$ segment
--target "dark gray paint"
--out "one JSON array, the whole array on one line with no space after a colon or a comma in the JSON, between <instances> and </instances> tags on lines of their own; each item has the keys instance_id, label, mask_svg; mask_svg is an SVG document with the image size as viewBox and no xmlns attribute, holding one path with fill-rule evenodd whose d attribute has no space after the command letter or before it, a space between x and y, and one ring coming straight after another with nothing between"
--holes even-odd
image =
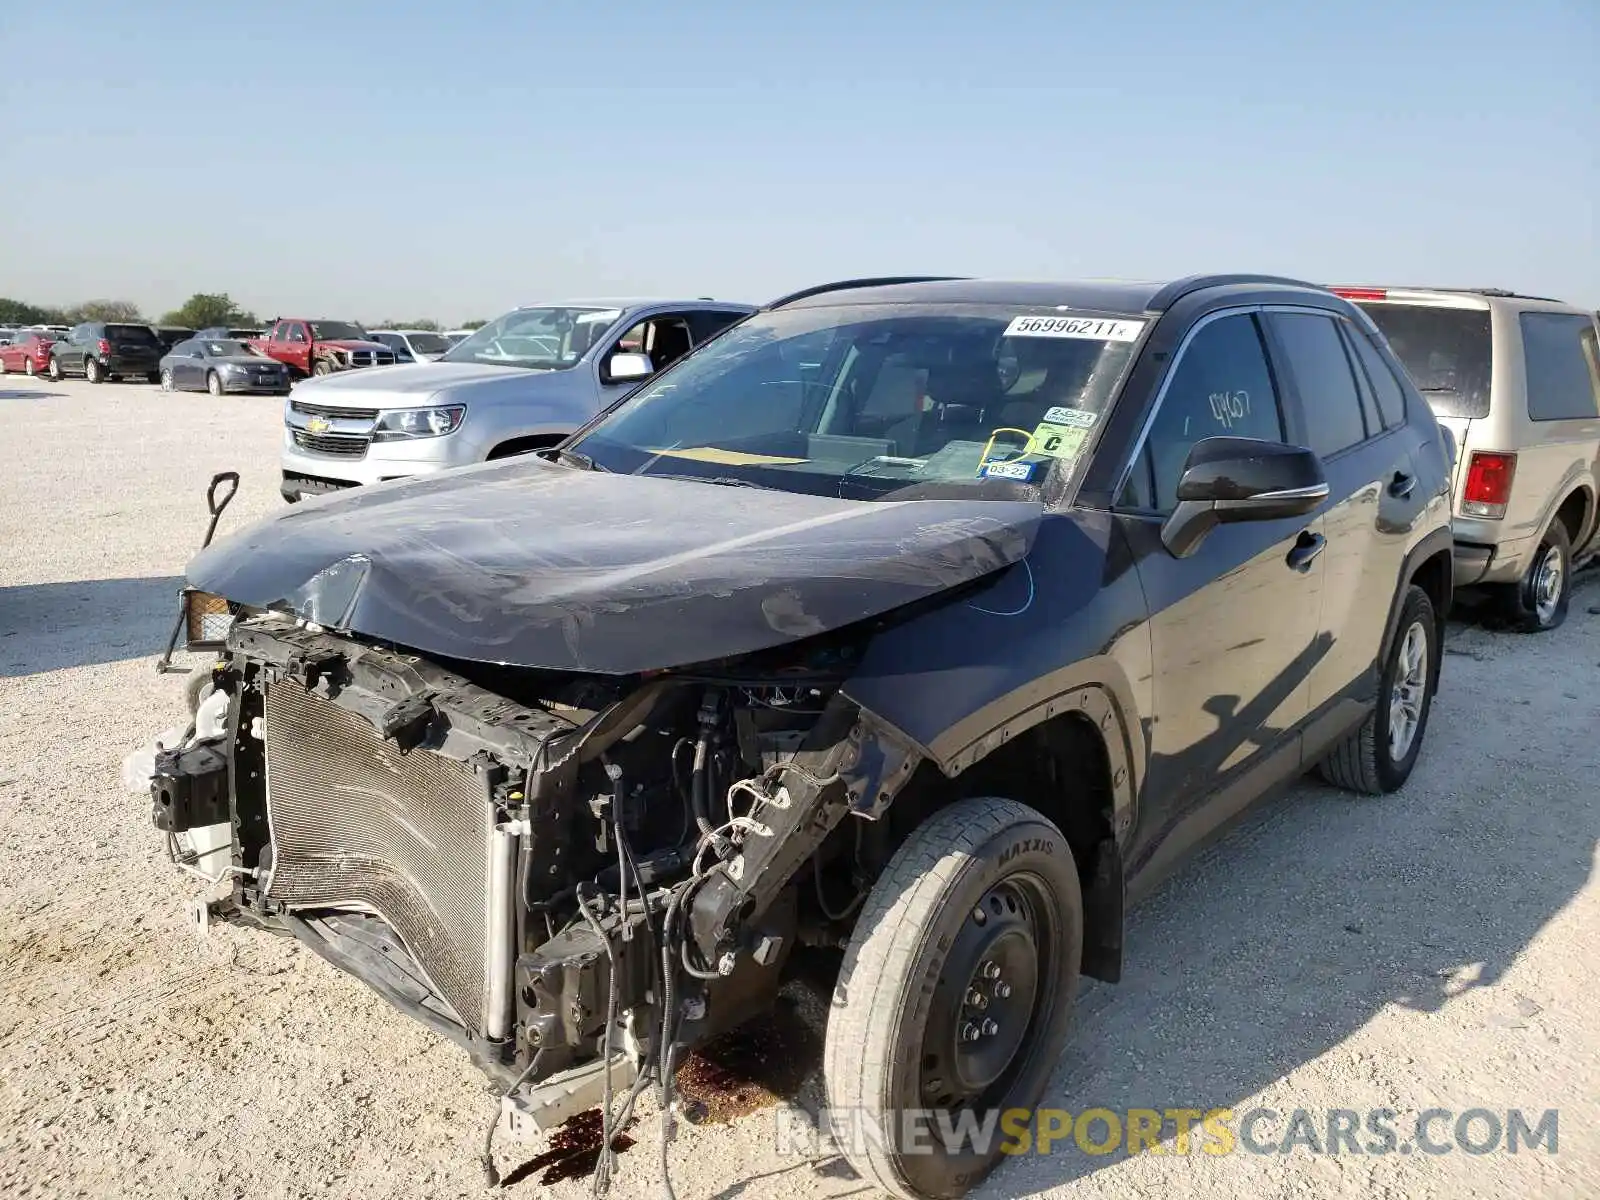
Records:
<instances>
[{"instance_id":1,"label":"dark gray paint","mask_svg":"<svg viewBox=\"0 0 1600 1200\"><path fill-rule=\"evenodd\" d=\"M941 500L875 503L584 471L520 457L410 482L380 485L298 507L215 544L192 560L188 574L195 586L245 604L290 609L307 619L437 656L542 668L621 674L692 664L760 650L855 623L993 573L1025 557L1043 509L1033 501Z\"/></svg>"}]
</instances>

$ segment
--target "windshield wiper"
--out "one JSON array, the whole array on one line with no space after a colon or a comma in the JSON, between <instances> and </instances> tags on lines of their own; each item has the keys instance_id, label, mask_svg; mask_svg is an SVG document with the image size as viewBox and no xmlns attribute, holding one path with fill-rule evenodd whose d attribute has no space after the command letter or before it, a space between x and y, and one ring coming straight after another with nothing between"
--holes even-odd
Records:
<instances>
[{"instance_id":1,"label":"windshield wiper","mask_svg":"<svg viewBox=\"0 0 1600 1200\"><path fill-rule=\"evenodd\" d=\"M560 447L551 447L534 452L540 457L589 471L609 473L607 469L597 463L589 456L576 451Z\"/></svg>"},{"instance_id":2,"label":"windshield wiper","mask_svg":"<svg viewBox=\"0 0 1600 1200\"><path fill-rule=\"evenodd\" d=\"M1460 389L1455 387L1441 386L1428 386L1424 387L1419 387L1418 391L1424 394L1460 394Z\"/></svg>"},{"instance_id":3,"label":"windshield wiper","mask_svg":"<svg viewBox=\"0 0 1600 1200\"><path fill-rule=\"evenodd\" d=\"M701 476L689 474L660 474L651 472L647 478L683 480L722 486L754 488L760 490L780 490L770 486L746 479L720 476Z\"/></svg>"}]
</instances>

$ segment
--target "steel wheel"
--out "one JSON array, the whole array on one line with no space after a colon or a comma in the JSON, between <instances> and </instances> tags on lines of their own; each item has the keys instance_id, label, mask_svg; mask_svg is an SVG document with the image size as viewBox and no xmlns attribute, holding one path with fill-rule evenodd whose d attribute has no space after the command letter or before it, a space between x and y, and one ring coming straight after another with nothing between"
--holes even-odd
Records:
<instances>
[{"instance_id":1,"label":"steel wheel","mask_svg":"<svg viewBox=\"0 0 1600 1200\"><path fill-rule=\"evenodd\" d=\"M174 389L174 383L172 373L170 368L163 368L160 373L159 385L163 392L172 392Z\"/></svg>"},{"instance_id":2,"label":"steel wheel","mask_svg":"<svg viewBox=\"0 0 1600 1200\"><path fill-rule=\"evenodd\" d=\"M48 376L53 381L60 381L63 376L60 364L58 359L52 355L49 361L48 368Z\"/></svg>"},{"instance_id":3,"label":"steel wheel","mask_svg":"<svg viewBox=\"0 0 1600 1200\"><path fill-rule=\"evenodd\" d=\"M206 381L207 386L207 390L213 397L219 397L223 395L223 389L219 375L214 371L208 373Z\"/></svg>"},{"instance_id":4,"label":"steel wheel","mask_svg":"<svg viewBox=\"0 0 1600 1200\"><path fill-rule=\"evenodd\" d=\"M1535 613L1541 626L1550 625L1560 604L1566 573L1565 555L1559 545L1552 544L1546 546L1534 570L1531 589Z\"/></svg>"},{"instance_id":5,"label":"steel wheel","mask_svg":"<svg viewBox=\"0 0 1600 1200\"><path fill-rule=\"evenodd\" d=\"M26 376L31 378L36 376L37 372L34 361L31 357L24 360L24 372Z\"/></svg>"},{"instance_id":6,"label":"steel wheel","mask_svg":"<svg viewBox=\"0 0 1600 1200\"><path fill-rule=\"evenodd\" d=\"M994 1098L1005 1093L1017 1053L1032 1031L1040 985L1042 959L1049 979L1049 947L1062 936L1053 926L1040 881L1031 875L1016 875L1000 881L978 901L957 935L943 971L945 983L936 999L921 1046L921 1093L927 1103L948 1110L992 1107Z\"/></svg>"},{"instance_id":7,"label":"steel wheel","mask_svg":"<svg viewBox=\"0 0 1600 1200\"><path fill-rule=\"evenodd\" d=\"M99 364L94 358L86 358L84 364L85 380L92 384L99 384L102 378Z\"/></svg>"},{"instance_id":8,"label":"steel wheel","mask_svg":"<svg viewBox=\"0 0 1600 1200\"><path fill-rule=\"evenodd\" d=\"M1389 749L1392 762L1403 761L1410 750L1420 724L1423 704L1427 692L1430 658L1427 628L1419 621L1410 625L1404 633L1389 699Z\"/></svg>"}]
</instances>

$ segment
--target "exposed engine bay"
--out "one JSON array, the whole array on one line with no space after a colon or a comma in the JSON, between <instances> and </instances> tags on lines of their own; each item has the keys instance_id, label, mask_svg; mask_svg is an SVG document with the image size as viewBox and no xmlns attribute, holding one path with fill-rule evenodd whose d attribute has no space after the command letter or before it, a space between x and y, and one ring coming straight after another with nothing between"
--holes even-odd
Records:
<instances>
[{"instance_id":1,"label":"exposed engine bay","mask_svg":"<svg viewBox=\"0 0 1600 1200\"><path fill-rule=\"evenodd\" d=\"M232 625L185 740L155 756L153 817L180 866L233 890L209 915L289 933L463 1047L506 1090L512 1114L546 1130L618 1086L630 1088L617 1122L651 1079L669 1082L684 1050L741 1022L770 1003L796 941L840 945L874 870L858 816L874 816L920 761L914 750L837 692L858 653L850 638L818 638L702 672L603 677L429 659L324 631L291 615L244 615Z\"/></svg>"}]
</instances>

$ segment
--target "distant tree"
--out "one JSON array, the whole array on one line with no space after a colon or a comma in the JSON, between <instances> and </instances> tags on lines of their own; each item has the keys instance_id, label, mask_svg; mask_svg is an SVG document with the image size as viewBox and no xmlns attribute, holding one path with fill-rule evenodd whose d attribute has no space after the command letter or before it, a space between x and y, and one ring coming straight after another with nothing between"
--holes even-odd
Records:
<instances>
[{"instance_id":1,"label":"distant tree","mask_svg":"<svg viewBox=\"0 0 1600 1200\"><path fill-rule=\"evenodd\" d=\"M439 332L442 327L439 322L431 319L418 319L409 323L405 328L409 328L424 331Z\"/></svg>"},{"instance_id":2,"label":"distant tree","mask_svg":"<svg viewBox=\"0 0 1600 1200\"><path fill-rule=\"evenodd\" d=\"M488 320L484 319L475 319L462 322L457 328L471 330L476 330L484 325L488 324Z\"/></svg>"},{"instance_id":3,"label":"distant tree","mask_svg":"<svg viewBox=\"0 0 1600 1200\"><path fill-rule=\"evenodd\" d=\"M199 329L215 326L258 327L259 323L255 315L238 307L226 293L195 293L182 306L163 315L159 324Z\"/></svg>"},{"instance_id":4,"label":"distant tree","mask_svg":"<svg viewBox=\"0 0 1600 1200\"><path fill-rule=\"evenodd\" d=\"M87 301L68 309L64 315L69 322L100 321L141 323L145 320L137 304L123 300L98 299Z\"/></svg>"},{"instance_id":5,"label":"distant tree","mask_svg":"<svg viewBox=\"0 0 1600 1200\"><path fill-rule=\"evenodd\" d=\"M51 323L51 318L57 315L54 310L48 310L19 300L0 298L0 322L11 324L34 324Z\"/></svg>"}]
</instances>

